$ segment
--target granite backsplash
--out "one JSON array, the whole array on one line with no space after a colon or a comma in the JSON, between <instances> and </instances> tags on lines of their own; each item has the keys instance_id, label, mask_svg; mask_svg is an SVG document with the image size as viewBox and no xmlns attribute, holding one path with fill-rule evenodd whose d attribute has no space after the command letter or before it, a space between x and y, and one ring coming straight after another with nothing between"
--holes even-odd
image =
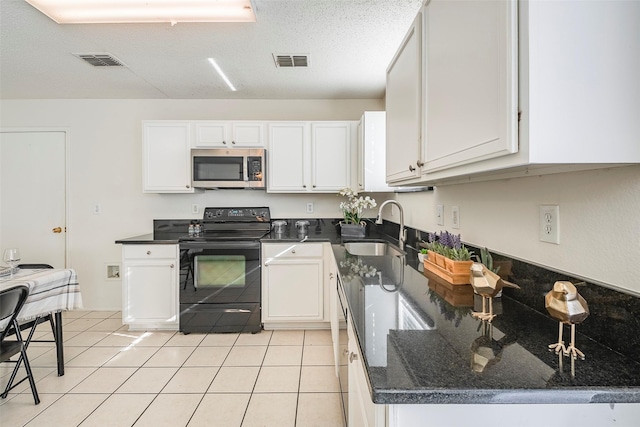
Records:
<instances>
[{"instance_id":1,"label":"granite backsplash","mask_svg":"<svg viewBox=\"0 0 640 427\"><path fill-rule=\"evenodd\" d=\"M633 360L640 362L640 339L637 334L640 329L640 297L593 283L519 260L492 253L494 261L509 261L512 268L507 278L522 289L504 288L503 294L549 317L544 305L544 297L552 288L555 281L568 281L574 283L579 293L588 301L590 316L576 328L578 334L593 340ZM421 240L426 239L426 232L407 227L407 245L416 248ZM385 221L378 229L396 240L400 229L398 224ZM477 255L480 248L467 245Z\"/></svg>"}]
</instances>

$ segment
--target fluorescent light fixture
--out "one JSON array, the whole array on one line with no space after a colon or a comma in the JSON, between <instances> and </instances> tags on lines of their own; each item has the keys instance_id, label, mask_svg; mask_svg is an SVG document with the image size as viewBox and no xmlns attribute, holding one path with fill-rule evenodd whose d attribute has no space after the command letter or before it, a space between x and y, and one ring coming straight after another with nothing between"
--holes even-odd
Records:
<instances>
[{"instance_id":1,"label":"fluorescent light fixture","mask_svg":"<svg viewBox=\"0 0 640 427\"><path fill-rule=\"evenodd\" d=\"M233 85L213 58L208 58L209 61L220 76L232 91L236 91L237 90Z\"/></svg>"},{"instance_id":2,"label":"fluorescent light fixture","mask_svg":"<svg viewBox=\"0 0 640 427\"><path fill-rule=\"evenodd\" d=\"M253 0L24 0L59 24L82 23L150 23L169 22L173 25L179 22L256 22L253 4Z\"/></svg>"}]
</instances>

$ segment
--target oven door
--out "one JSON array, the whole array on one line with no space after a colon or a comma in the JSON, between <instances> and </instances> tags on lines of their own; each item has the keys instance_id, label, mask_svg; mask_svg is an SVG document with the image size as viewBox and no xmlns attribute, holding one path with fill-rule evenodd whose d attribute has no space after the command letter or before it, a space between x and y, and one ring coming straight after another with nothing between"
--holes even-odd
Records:
<instances>
[{"instance_id":1,"label":"oven door","mask_svg":"<svg viewBox=\"0 0 640 427\"><path fill-rule=\"evenodd\" d=\"M261 296L260 243L256 241L235 241L217 242L180 242L181 260L180 291L180 330L185 333L196 332L202 333L219 332L257 332L261 330L261 319L260 308Z\"/></svg>"}]
</instances>

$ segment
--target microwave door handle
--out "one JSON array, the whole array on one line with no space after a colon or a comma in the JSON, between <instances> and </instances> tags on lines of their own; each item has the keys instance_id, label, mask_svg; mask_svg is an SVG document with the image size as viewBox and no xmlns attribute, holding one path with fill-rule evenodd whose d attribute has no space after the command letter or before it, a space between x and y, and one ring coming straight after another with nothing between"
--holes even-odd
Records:
<instances>
[{"instance_id":1,"label":"microwave door handle","mask_svg":"<svg viewBox=\"0 0 640 427\"><path fill-rule=\"evenodd\" d=\"M250 161L248 157L245 157L245 162L243 174L244 182L249 182L249 176L248 176Z\"/></svg>"}]
</instances>

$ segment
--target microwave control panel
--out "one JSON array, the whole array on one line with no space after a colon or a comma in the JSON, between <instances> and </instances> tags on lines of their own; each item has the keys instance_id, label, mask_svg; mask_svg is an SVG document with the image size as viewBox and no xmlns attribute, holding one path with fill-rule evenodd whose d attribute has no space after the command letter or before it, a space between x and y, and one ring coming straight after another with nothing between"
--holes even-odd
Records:
<instances>
[{"instance_id":1,"label":"microwave control panel","mask_svg":"<svg viewBox=\"0 0 640 427\"><path fill-rule=\"evenodd\" d=\"M255 156L247 156L248 181L263 181L263 176L262 165L263 157Z\"/></svg>"}]
</instances>

